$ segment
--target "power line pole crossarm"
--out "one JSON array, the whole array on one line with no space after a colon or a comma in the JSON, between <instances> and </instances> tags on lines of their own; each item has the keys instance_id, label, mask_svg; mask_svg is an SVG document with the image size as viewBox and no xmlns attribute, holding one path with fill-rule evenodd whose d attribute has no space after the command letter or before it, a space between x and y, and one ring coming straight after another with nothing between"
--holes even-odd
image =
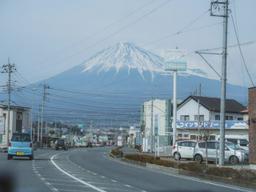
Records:
<instances>
[{"instance_id":1,"label":"power line pole crossarm","mask_svg":"<svg viewBox=\"0 0 256 192\"><path fill-rule=\"evenodd\" d=\"M8 73L7 92L8 90L8 107L7 128L5 128L6 130L6 143L8 147L9 141L10 134L9 134L11 130L10 129L10 116L11 100L11 93L12 89L11 80L11 74L16 71L16 69L15 64L11 64L9 58L8 59L8 64L6 64L2 66L2 71L0 72L4 73Z\"/></svg>"}]
</instances>

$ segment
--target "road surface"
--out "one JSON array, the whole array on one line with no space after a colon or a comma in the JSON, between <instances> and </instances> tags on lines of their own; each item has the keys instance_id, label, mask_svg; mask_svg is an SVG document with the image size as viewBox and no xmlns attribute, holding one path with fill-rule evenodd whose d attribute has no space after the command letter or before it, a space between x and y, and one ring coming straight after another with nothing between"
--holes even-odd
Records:
<instances>
[{"instance_id":1,"label":"road surface","mask_svg":"<svg viewBox=\"0 0 256 192\"><path fill-rule=\"evenodd\" d=\"M157 170L131 165L114 160L108 157L109 148L93 148L89 149L74 149L67 151L39 150L35 152L35 160L31 161L27 160L16 160L6 161L6 154L1 153L0 163L0 167L8 167L16 173L17 182L16 189L17 192L89 192L169 192L173 191L184 192L215 192L254 191L249 189L239 188L234 186L211 182L189 177L178 175L174 175L163 173Z\"/></svg>"}]
</instances>

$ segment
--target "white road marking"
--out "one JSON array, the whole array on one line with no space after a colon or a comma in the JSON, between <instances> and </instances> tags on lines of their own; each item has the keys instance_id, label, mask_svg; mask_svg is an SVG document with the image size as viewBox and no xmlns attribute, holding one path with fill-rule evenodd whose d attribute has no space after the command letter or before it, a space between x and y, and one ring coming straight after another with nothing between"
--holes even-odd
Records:
<instances>
[{"instance_id":1,"label":"white road marking","mask_svg":"<svg viewBox=\"0 0 256 192\"><path fill-rule=\"evenodd\" d=\"M81 183L82 184L87 186L99 192L106 192L106 191L99 188L93 185L89 184L89 183L82 180L76 177L71 174L70 174L62 169L55 163L54 158L58 155L57 154L53 155L50 159L51 163L60 171L64 174L73 179Z\"/></svg>"},{"instance_id":2,"label":"white road marking","mask_svg":"<svg viewBox=\"0 0 256 192\"><path fill-rule=\"evenodd\" d=\"M56 188L52 188L52 190L57 192L59 190Z\"/></svg>"},{"instance_id":3,"label":"white road marking","mask_svg":"<svg viewBox=\"0 0 256 192\"><path fill-rule=\"evenodd\" d=\"M129 188L132 188L132 186L127 184L125 185L123 185Z\"/></svg>"},{"instance_id":4,"label":"white road marking","mask_svg":"<svg viewBox=\"0 0 256 192\"><path fill-rule=\"evenodd\" d=\"M165 172L164 172L157 170L147 168L136 165L126 163L119 160L112 159L109 157L105 158L111 161L114 161L124 165L138 168L153 172L156 172L162 174L167 175L171 177L176 177L176 178L188 180L193 181L200 183L202 183L219 187L230 189L236 191L250 192L254 192L254 190L237 186L232 186L227 184L223 184L215 182L208 181L203 179L198 179L200 178L186 176L182 175L172 174Z\"/></svg>"},{"instance_id":5,"label":"white road marking","mask_svg":"<svg viewBox=\"0 0 256 192\"><path fill-rule=\"evenodd\" d=\"M115 183L118 181L112 179L111 181Z\"/></svg>"}]
</instances>

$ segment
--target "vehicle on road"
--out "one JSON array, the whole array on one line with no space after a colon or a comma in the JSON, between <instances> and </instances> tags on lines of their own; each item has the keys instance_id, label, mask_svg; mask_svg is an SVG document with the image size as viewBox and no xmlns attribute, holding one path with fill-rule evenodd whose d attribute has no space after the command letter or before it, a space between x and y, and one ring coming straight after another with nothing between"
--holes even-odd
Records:
<instances>
[{"instance_id":1,"label":"vehicle on road","mask_svg":"<svg viewBox=\"0 0 256 192\"><path fill-rule=\"evenodd\" d=\"M202 141L204 142L198 142L195 147L194 158L194 160L200 163L204 160L206 160L206 149L207 151L207 157L208 161L217 161L219 156L219 141L206 141L208 142ZM225 142L225 162L227 162L233 165L236 164L246 162L248 161L248 152L247 154L245 150L242 150L232 142Z\"/></svg>"},{"instance_id":2,"label":"vehicle on road","mask_svg":"<svg viewBox=\"0 0 256 192\"><path fill-rule=\"evenodd\" d=\"M196 141L189 140L185 140L183 141L177 141L173 147L172 150L172 154L175 160L186 159L193 159L194 157L194 153L196 142Z\"/></svg>"},{"instance_id":3,"label":"vehicle on road","mask_svg":"<svg viewBox=\"0 0 256 192\"><path fill-rule=\"evenodd\" d=\"M66 150L68 150L68 146L65 140L66 139L57 139L55 143L55 149L57 150L61 149Z\"/></svg>"},{"instance_id":4,"label":"vehicle on road","mask_svg":"<svg viewBox=\"0 0 256 192\"><path fill-rule=\"evenodd\" d=\"M9 143L8 149L8 153L7 157L9 161L11 159L14 157L27 157L31 160L33 160L34 156L33 155L33 147L30 135L25 133L14 133L12 136L11 140Z\"/></svg>"}]
</instances>

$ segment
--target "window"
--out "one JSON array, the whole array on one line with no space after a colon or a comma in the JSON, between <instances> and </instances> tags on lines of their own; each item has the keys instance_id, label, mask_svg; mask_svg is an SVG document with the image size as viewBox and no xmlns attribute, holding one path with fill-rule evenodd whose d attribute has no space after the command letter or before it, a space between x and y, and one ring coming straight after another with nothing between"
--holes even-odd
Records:
<instances>
[{"instance_id":1,"label":"window","mask_svg":"<svg viewBox=\"0 0 256 192\"><path fill-rule=\"evenodd\" d=\"M195 144L195 142L187 141L182 141L184 142L180 142L179 141L178 146L187 147L195 147L196 142Z\"/></svg>"},{"instance_id":2,"label":"window","mask_svg":"<svg viewBox=\"0 0 256 192\"><path fill-rule=\"evenodd\" d=\"M189 134L184 134L183 136L184 138L188 138L189 136Z\"/></svg>"},{"instance_id":3,"label":"window","mask_svg":"<svg viewBox=\"0 0 256 192\"><path fill-rule=\"evenodd\" d=\"M22 142L30 142L31 140L30 135L29 134L15 133L14 133L12 137L11 141Z\"/></svg>"},{"instance_id":4,"label":"window","mask_svg":"<svg viewBox=\"0 0 256 192\"><path fill-rule=\"evenodd\" d=\"M210 135L209 140L215 140L216 139L215 135Z\"/></svg>"},{"instance_id":5,"label":"window","mask_svg":"<svg viewBox=\"0 0 256 192\"><path fill-rule=\"evenodd\" d=\"M233 120L233 116L226 116L225 119L228 120Z\"/></svg>"},{"instance_id":6,"label":"window","mask_svg":"<svg viewBox=\"0 0 256 192\"><path fill-rule=\"evenodd\" d=\"M249 142L245 139L241 139L240 142L240 146L245 146L243 147L248 146Z\"/></svg>"},{"instance_id":7,"label":"window","mask_svg":"<svg viewBox=\"0 0 256 192\"><path fill-rule=\"evenodd\" d=\"M178 134L178 138L182 138L182 134Z\"/></svg>"},{"instance_id":8,"label":"window","mask_svg":"<svg viewBox=\"0 0 256 192\"><path fill-rule=\"evenodd\" d=\"M215 115L215 120L220 120L220 115Z\"/></svg>"},{"instance_id":9,"label":"window","mask_svg":"<svg viewBox=\"0 0 256 192\"><path fill-rule=\"evenodd\" d=\"M231 142L235 144L238 144L238 140L236 139L227 139L228 142Z\"/></svg>"},{"instance_id":10,"label":"window","mask_svg":"<svg viewBox=\"0 0 256 192\"><path fill-rule=\"evenodd\" d=\"M199 148L205 148L205 142L202 142L198 144Z\"/></svg>"},{"instance_id":11,"label":"window","mask_svg":"<svg viewBox=\"0 0 256 192\"><path fill-rule=\"evenodd\" d=\"M204 121L204 115L199 115L199 121L202 122ZM198 121L198 115L195 115L194 118L195 121Z\"/></svg>"},{"instance_id":12,"label":"window","mask_svg":"<svg viewBox=\"0 0 256 192\"><path fill-rule=\"evenodd\" d=\"M0 134L0 145L3 141L1 140L3 140L3 136L4 135Z\"/></svg>"},{"instance_id":13,"label":"window","mask_svg":"<svg viewBox=\"0 0 256 192\"><path fill-rule=\"evenodd\" d=\"M192 140L196 140L197 136L196 138L196 135L190 135L190 139Z\"/></svg>"},{"instance_id":14,"label":"window","mask_svg":"<svg viewBox=\"0 0 256 192\"><path fill-rule=\"evenodd\" d=\"M239 121L243 121L243 117L238 117L237 120Z\"/></svg>"},{"instance_id":15,"label":"window","mask_svg":"<svg viewBox=\"0 0 256 192\"><path fill-rule=\"evenodd\" d=\"M216 149L216 142L207 142L207 148L210 149Z\"/></svg>"},{"instance_id":16,"label":"window","mask_svg":"<svg viewBox=\"0 0 256 192\"><path fill-rule=\"evenodd\" d=\"M189 121L189 115L181 115L180 118L181 121Z\"/></svg>"}]
</instances>

